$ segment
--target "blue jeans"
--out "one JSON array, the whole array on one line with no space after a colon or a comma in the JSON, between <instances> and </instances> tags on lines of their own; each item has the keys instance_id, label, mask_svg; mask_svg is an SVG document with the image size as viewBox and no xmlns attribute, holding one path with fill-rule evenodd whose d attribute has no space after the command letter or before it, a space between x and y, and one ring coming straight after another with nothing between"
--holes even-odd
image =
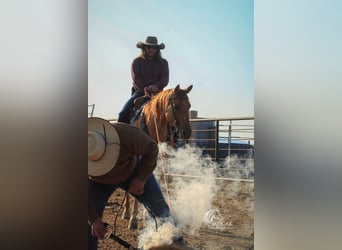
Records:
<instances>
[{"instance_id":1,"label":"blue jeans","mask_svg":"<svg viewBox=\"0 0 342 250\"><path fill-rule=\"evenodd\" d=\"M125 103L123 107L118 116L118 122L130 123L129 119L130 117L130 113L132 109L134 106L134 100L139 97L144 96L144 92L142 91L136 91L132 90L132 94L128 101Z\"/></svg>"},{"instance_id":2,"label":"blue jeans","mask_svg":"<svg viewBox=\"0 0 342 250\"><path fill-rule=\"evenodd\" d=\"M152 215L159 218L165 218L171 216L169 208L165 200L158 184L153 174L151 174L146 183L144 189L143 195L134 195L135 198L146 206L151 214ZM117 188L121 188L127 191L129 183L129 180L121 184L117 185L105 185L88 179L88 191L92 198L97 212L100 217L102 217L105 206L108 200L113 193ZM96 250L98 242L97 243L97 238L91 235L91 228L92 227L88 226L88 250Z\"/></svg>"}]
</instances>

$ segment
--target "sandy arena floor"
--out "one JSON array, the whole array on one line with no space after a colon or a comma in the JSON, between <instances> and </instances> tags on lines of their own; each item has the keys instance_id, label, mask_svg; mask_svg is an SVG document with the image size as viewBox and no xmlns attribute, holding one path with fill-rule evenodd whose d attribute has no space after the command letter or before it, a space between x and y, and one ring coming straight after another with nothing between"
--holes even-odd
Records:
<instances>
[{"instance_id":1,"label":"sandy arena floor","mask_svg":"<svg viewBox=\"0 0 342 250\"><path fill-rule=\"evenodd\" d=\"M238 250L253 249L254 243L254 182L243 182L223 180L217 180L218 190L215 194L212 204L211 209L218 211L222 219L219 224L215 219L217 214L212 216L211 224L203 223L199 229L194 231L189 228L181 229L187 244L195 249L202 250L210 249L211 250ZM142 206L140 206L138 226L138 230L132 230L128 229L128 220L123 220L121 217L123 209L121 209L118 215L116 225L116 235L133 245L135 247L137 247L137 237L143 227L142 212ZM124 196L124 192L118 189L110 199L108 205L105 210L103 218L108 224L113 225L115 217ZM114 249L121 250L127 249L111 239L99 240L99 250L112 250Z\"/></svg>"}]
</instances>

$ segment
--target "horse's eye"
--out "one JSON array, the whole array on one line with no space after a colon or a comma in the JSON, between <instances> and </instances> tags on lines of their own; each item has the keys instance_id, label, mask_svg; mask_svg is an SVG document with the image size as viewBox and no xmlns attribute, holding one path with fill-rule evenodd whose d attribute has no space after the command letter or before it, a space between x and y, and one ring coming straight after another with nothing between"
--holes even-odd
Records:
<instances>
[{"instance_id":1,"label":"horse's eye","mask_svg":"<svg viewBox=\"0 0 342 250\"><path fill-rule=\"evenodd\" d=\"M180 106L176 104L174 106L175 111L176 110L180 109Z\"/></svg>"}]
</instances>

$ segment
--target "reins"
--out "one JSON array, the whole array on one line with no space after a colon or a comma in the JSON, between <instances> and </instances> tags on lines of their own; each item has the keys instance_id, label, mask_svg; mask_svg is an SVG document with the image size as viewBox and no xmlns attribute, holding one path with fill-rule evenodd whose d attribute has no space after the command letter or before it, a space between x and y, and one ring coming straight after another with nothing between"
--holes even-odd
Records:
<instances>
[{"instance_id":1,"label":"reins","mask_svg":"<svg viewBox=\"0 0 342 250\"><path fill-rule=\"evenodd\" d=\"M172 96L172 93L169 98L169 100L171 104L172 113L174 117L174 123L178 122L177 121L177 117L174 109L173 99L176 98Z\"/></svg>"}]
</instances>

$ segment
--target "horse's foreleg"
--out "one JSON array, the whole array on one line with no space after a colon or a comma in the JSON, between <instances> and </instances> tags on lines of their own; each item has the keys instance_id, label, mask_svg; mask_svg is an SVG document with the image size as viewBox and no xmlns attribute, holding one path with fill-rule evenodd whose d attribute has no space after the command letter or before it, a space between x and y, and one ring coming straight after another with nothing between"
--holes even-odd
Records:
<instances>
[{"instance_id":1,"label":"horse's foreleg","mask_svg":"<svg viewBox=\"0 0 342 250\"><path fill-rule=\"evenodd\" d=\"M138 227L137 214L138 216L138 203L136 199L133 199L133 203L132 210L131 214L132 214L130 219L129 222L128 228L131 229L137 229Z\"/></svg>"},{"instance_id":2,"label":"horse's foreleg","mask_svg":"<svg viewBox=\"0 0 342 250\"><path fill-rule=\"evenodd\" d=\"M130 202L129 195L127 195L124 202L124 208L122 216L122 219L129 219L130 217Z\"/></svg>"}]
</instances>

